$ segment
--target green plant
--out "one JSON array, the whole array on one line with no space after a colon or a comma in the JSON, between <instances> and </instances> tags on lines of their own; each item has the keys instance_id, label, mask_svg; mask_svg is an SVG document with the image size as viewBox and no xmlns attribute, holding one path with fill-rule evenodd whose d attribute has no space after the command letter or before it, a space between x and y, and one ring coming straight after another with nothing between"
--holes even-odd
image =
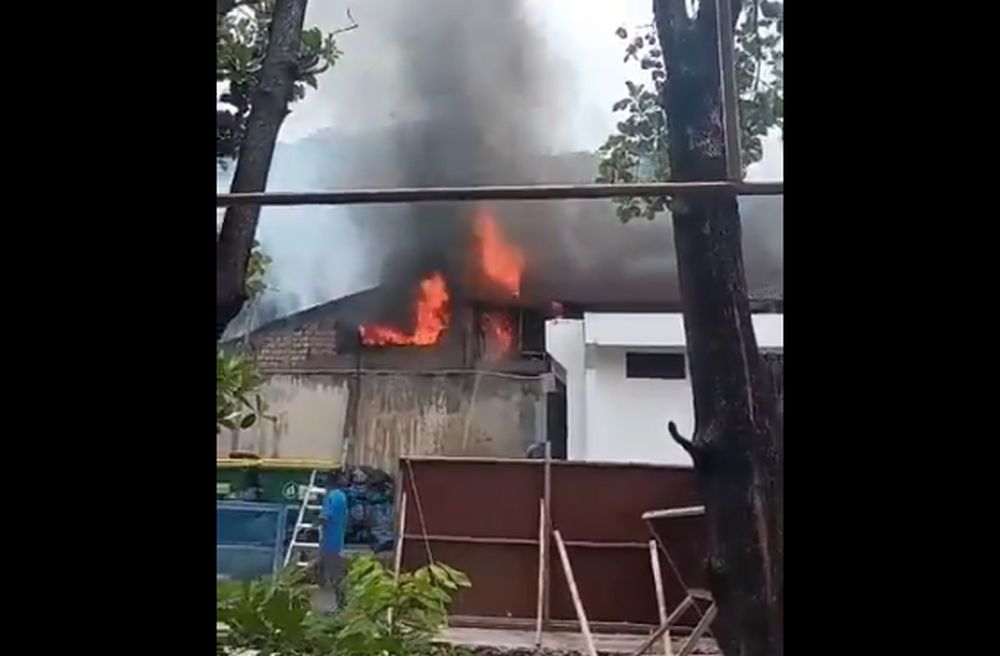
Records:
<instances>
[{"instance_id":1,"label":"green plant","mask_svg":"<svg viewBox=\"0 0 1000 656\"><path fill-rule=\"evenodd\" d=\"M443 564L437 563L394 578L392 572L372 556L364 555L352 559L342 587L344 598L340 610L329 616L317 614L311 608L311 587L305 570L291 568L270 579L245 583L219 582L217 586L217 622L221 625L218 640L218 654L227 654L249 649L258 650L262 656L463 656L467 651L432 642L444 625L454 594L471 585L465 575Z\"/></svg>"},{"instance_id":2,"label":"green plant","mask_svg":"<svg viewBox=\"0 0 1000 656\"><path fill-rule=\"evenodd\" d=\"M248 301L252 302L258 299L263 292L268 289L267 280L267 276L269 267L272 262L272 258L260 247L259 242L255 241L248 260L247 267L245 287L245 291Z\"/></svg>"},{"instance_id":3,"label":"green plant","mask_svg":"<svg viewBox=\"0 0 1000 656\"><path fill-rule=\"evenodd\" d=\"M258 650L261 654L282 656L303 654L322 653L323 634L315 616L312 612L309 587L304 573L289 569L270 579L240 583L221 581L217 584L217 623L221 625L218 637L217 653L230 653L240 650Z\"/></svg>"},{"instance_id":4,"label":"green plant","mask_svg":"<svg viewBox=\"0 0 1000 656\"><path fill-rule=\"evenodd\" d=\"M232 429L240 428L245 429L251 427L261 418L266 418L266 405L260 393L264 380L253 361L237 353L217 350L217 434L224 427Z\"/></svg>"},{"instance_id":5,"label":"green plant","mask_svg":"<svg viewBox=\"0 0 1000 656\"><path fill-rule=\"evenodd\" d=\"M381 562L370 556L360 556L352 562L344 583L345 604L335 618L338 625L335 635L336 653L372 656L387 654L394 656L415 656L440 652L442 648L431 643L445 623L453 595L462 589L470 587L470 582L464 574L441 563L432 564L412 572L400 574L398 581Z\"/></svg>"}]
</instances>

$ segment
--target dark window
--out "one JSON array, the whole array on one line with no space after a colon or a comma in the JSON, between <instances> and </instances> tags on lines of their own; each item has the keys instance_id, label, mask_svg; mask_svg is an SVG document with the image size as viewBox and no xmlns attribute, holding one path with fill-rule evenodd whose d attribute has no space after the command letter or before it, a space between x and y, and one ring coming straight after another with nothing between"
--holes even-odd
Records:
<instances>
[{"instance_id":1,"label":"dark window","mask_svg":"<svg viewBox=\"0 0 1000 656\"><path fill-rule=\"evenodd\" d=\"M686 379L686 373L685 354L675 353L626 353L626 378L655 379Z\"/></svg>"},{"instance_id":2,"label":"dark window","mask_svg":"<svg viewBox=\"0 0 1000 656\"><path fill-rule=\"evenodd\" d=\"M520 335L521 353L525 355L545 356L545 321L543 317L540 313L529 310L524 310L520 312Z\"/></svg>"}]
</instances>

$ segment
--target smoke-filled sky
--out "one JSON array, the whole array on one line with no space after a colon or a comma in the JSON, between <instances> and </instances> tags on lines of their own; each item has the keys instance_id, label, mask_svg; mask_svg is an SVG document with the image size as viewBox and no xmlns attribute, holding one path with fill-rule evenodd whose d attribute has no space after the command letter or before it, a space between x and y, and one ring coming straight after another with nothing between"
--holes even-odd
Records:
<instances>
[{"instance_id":1,"label":"smoke-filled sky","mask_svg":"<svg viewBox=\"0 0 1000 656\"><path fill-rule=\"evenodd\" d=\"M311 190L356 187L591 181L586 161L565 161L550 156L595 150L613 130L618 119L609 108L625 91L624 80L640 75L634 63L623 64L623 42L613 33L620 24L630 29L652 22L652 0L359 0L310 0L306 23L329 31L348 25L347 6L360 27L338 37L344 56L292 110L282 129L268 187L272 190ZM283 314L377 284L408 233L427 223L427 208L376 206L339 208L264 208L258 236L272 259L272 310ZM663 268L673 259L668 218L620 225L607 204L588 201L575 203L507 204L498 211L505 226L518 240L537 248L528 252L529 267L544 256L554 270L570 271L580 284L608 277L607 269ZM766 216L755 228L744 207L746 247L752 287L756 260L769 272L761 285L780 288L782 219ZM421 229L419 249L446 250L467 208L442 208L438 235ZM776 135L766 141L764 160L753 167L749 176L760 181L783 178L781 142ZM559 219L539 232L538 218L556 212ZM228 187L228 175L219 174L219 190ZM605 253L609 245L627 253Z\"/></svg>"}]
</instances>

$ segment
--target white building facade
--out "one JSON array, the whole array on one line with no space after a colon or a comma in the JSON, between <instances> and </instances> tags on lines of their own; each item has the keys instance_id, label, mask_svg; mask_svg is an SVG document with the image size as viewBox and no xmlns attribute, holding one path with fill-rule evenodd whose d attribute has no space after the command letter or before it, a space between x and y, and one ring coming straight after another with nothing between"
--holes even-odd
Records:
<instances>
[{"instance_id":1,"label":"white building facade","mask_svg":"<svg viewBox=\"0 0 1000 656\"><path fill-rule=\"evenodd\" d=\"M577 460L691 465L690 457L667 434L667 423L674 420L682 435L690 435L694 429L693 401L687 363L682 314L678 313L586 313L583 319L553 319L546 323L546 350L555 364L556 374L566 386L567 440L567 458ZM783 314L761 313L751 316L760 351L783 353Z\"/></svg>"}]
</instances>

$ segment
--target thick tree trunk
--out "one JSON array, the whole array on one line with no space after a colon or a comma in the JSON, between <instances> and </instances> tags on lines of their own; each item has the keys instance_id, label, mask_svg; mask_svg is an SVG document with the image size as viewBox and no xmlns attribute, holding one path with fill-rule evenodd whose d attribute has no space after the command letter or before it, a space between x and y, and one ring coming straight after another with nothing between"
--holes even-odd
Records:
<instances>
[{"instance_id":1,"label":"thick tree trunk","mask_svg":"<svg viewBox=\"0 0 1000 656\"><path fill-rule=\"evenodd\" d=\"M258 88L254 91L244 139L241 145L231 188L232 193L264 191L279 130L288 110L297 73L297 61L307 0L276 0L269 35L268 48L263 61ZM260 212L258 206L241 206L227 208L217 243L217 339L221 336L229 322L238 314L246 299L245 286L247 265L253 245Z\"/></svg>"},{"instance_id":2,"label":"thick tree trunk","mask_svg":"<svg viewBox=\"0 0 1000 656\"><path fill-rule=\"evenodd\" d=\"M737 198L700 195L680 197L671 205L696 419L693 441L681 437L671 423L670 434L692 454L706 507L709 536L708 580L720 610L714 631L726 656L783 656L783 580L782 425L777 413L771 379L758 351L752 326L742 253L741 227ZM696 18L687 17L684 0L653 0L656 25L668 73L661 102L669 125L671 167L676 181L725 179L725 159L714 1L702 0ZM743 2L732 0L733 18L737 20Z\"/></svg>"}]
</instances>

